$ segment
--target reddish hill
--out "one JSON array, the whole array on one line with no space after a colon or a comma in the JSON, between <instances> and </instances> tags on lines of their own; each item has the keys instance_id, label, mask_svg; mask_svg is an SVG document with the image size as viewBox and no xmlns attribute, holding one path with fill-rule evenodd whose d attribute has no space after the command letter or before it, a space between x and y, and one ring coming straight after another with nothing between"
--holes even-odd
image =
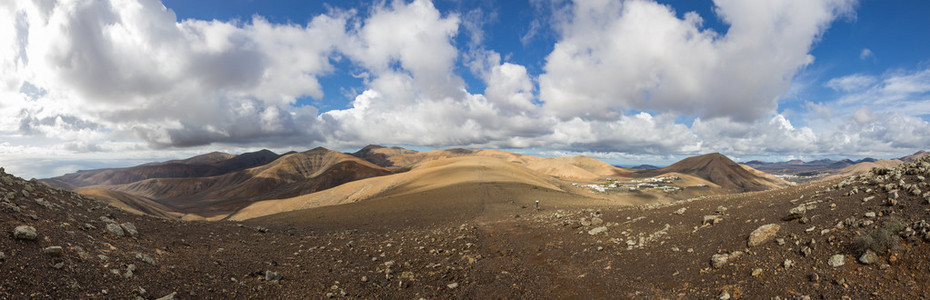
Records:
<instances>
[{"instance_id":1,"label":"reddish hill","mask_svg":"<svg viewBox=\"0 0 930 300\"><path fill-rule=\"evenodd\" d=\"M637 172L637 174L648 176L659 176L666 173L679 173L693 175L707 180L716 184L725 189L742 192L767 190L776 187L784 186L785 184L772 178L758 175L750 171L719 153L713 153L687 158L667 167L653 170L645 170Z\"/></svg>"},{"instance_id":2,"label":"reddish hill","mask_svg":"<svg viewBox=\"0 0 930 300\"><path fill-rule=\"evenodd\" d=\"M104 186L108 189L147 198L189 213L195 213L205 216L221 215L238 209L258 200L295 197L334 187L344 183L365 178L390 174L390 171L349 155L323 148L318 148L305 152L288 154L270 163L260 166L216 176L183 178L155 178L138 181L128 184Z\"/></svg>"},{"instance_id":3,"label":"reddish hill","mask_svg":"<svg viewBox=\"0 0 930 300\"><path fill-rule=\"evenodd\" d=\"M281 156L268 150L256 151L235 156L229 154L216 152L198 156L187 159L148 164L126 168L81 171L57 177L41 180L49 185L70 189L98 185L117 185L131 183L153 178L185 178L214 176L263 165L278 159Z\"/></svg>"}]
</instances>

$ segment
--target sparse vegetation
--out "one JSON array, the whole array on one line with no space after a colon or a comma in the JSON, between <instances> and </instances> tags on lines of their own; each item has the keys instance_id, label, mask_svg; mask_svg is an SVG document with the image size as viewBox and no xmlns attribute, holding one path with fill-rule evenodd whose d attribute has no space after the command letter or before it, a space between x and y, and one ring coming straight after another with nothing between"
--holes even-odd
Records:
<instances>
[{"instance_id":1,"label":"sparse vegetation","mask_svg":"<svg viewBox=\"0 0 930 300\"><path fill-rule=\"evenodd\" d=\"M881 225L867 234L856 237L851 246L852 252L858 255L864 254L867 250L871 250L877 253L882 253L888 250L895 250L901 240L898 234L904 229L905 224L900 218L892 216L885 219Z\"/></svg>"}]
</instances>

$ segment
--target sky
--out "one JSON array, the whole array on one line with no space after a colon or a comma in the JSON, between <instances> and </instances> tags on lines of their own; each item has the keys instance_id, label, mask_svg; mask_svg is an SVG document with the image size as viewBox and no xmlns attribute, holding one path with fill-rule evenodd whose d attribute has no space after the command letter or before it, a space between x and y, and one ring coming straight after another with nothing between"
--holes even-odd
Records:
<instances>
[{"instance_id":1,"label":"sky","mask_svg":"<svg viewBox=\"0 0 930 300\"><path fill-rule=\"evenodd\" d=\"M930 16L929 1L827 0L531 0L264 1L244 0L13 0L0 2L0 166L19 177L49 177L85 169L128 166L146 162L182 158L213 151L239 153L267 148L280 153L322 147L351 152L369 144L394 145L423 150L452 148L497 149L542 156L587 155L620 165L665 164L689 156L719 151L737 161L875 157L892 158L930 148Z\"/></svg>"}]
</instances>

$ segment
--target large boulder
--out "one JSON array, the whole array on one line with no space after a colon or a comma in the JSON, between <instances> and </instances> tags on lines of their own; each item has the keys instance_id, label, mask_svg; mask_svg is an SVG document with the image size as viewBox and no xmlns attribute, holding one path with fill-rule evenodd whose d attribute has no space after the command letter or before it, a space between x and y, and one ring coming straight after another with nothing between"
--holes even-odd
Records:
<instances>
[{"instance_id":1,"label":"large boulder","mask_svg":"<svg viewBox=\"0 0 930 300\"><path fill-rule=\"evenodd\" d=\"M773 239L776 235L780 228L779 224L767 224L759 227L750 234L748 238L748 246L751 247L757 246L762 244Z\"/></svg>"},{"instance_id":2,"label":"large boulder","mask_svg":"<svg viewBox=\"0 0 930 300\"><path fill-rule=\"evenodd\" d=\"M14 239L27 240L35 240L37 237L37 232L34 227L25 225L15 227L13 233Z\"/></svg>"}]
</instances>

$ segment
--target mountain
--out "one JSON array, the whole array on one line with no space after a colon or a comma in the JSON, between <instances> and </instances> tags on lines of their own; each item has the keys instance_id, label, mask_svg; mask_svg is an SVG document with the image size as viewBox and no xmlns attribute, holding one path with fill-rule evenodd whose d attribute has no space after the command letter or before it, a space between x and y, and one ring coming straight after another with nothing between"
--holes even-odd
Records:
<instances>
[{"instance_id":1,"label":"mountain","mask_svg":"<svg viewBox=\"0 0 930 300\"><path fill-rule=\"evenodd\" d=\"M68 189L97 185L114 185L127 184L153 178L187 178L215 176L266 164L279 158L280 156L268 150L262 150L256 152L246 153L236 156L224 153L217 152L196 156L188 159L146 164L129 168L107 169L82 171L48 179L43 179L47 184Z\"/></svg>"},{"instance_id":2,"label":"mountain","mask_svg":"<svg viewBox=\"0 0 930 300\"><path fill-rule=\"evenodd\" d=\"M926 223L926 195L885 190L888 185L919 183L928 158L896 166L900 180L874 174L844 180L811 182L772 191L723 195L667 203L619 201L588 196L566 182L528 169L522 160L473 155L429 161L409 167L410 171L355 181L299 198L306 202L278 201L291 207L311 207L272 214L274 201L261 201L240 212L260 215L246 221L194 222L139 215L117 207L78 194L9 175L0 167L0 220L6 237L0 239L0 299L48 298L55 299L116 298L303 299L336 298L586 298L723 298L773 298L777 297L921 299L926 291L920 280L930 277L930 243L922 237L930 228ZM291 154L292 163L255 171L266 175L313 174L311 164L346 159L321 149L304 158ZM733 166L721 158L695 157L680 171ZM894 207L888 206L889 194L897 194ZM802 207L802 218L784 218L795 214ZM129 197L115 193L106 197Z\"/></svg>"},{"instance_id":3,"label":"mountain","mask_svg":"<svg viewBox=\"0 0 930 300\"><path fill-rule=\"evenodd\" d=\"M352 155L382 167L394 167L395 163L389 158L400 155L412 155L418 153L417 151L407 149L399 147L385 147L378 145L369 145L350 155Z\"/></svg>"},{"instance_id":4,"label":"mountain","mask_svg":"<svg viewBox=\"0 0 930 300\"><path fill-rule=\"evenodd\" d=\"M648 164L640 164L642 165L635 166L630 169L644 170L647 170L660 169L660 167Z\"/></svg>"},{"instance_id":5,"label":"mountain","mask_svg":"<svg viewBox=\"0 0 930 300\"><path fill-rule=\"evenodd\" d=\"M880 167L891 168L898 166L904 163L903 161L896 159L892 160L878 160L872 161L862 162L852 165L846 167L836 171L833 175L826 177L827 180L831 179L842 178L862 174L868 172L874 168Z\"/></svg>"},{"instance_id":6,"label":"mountain","mask_svg":"<svg viewBox=\"0 0 930 300\"><path fill-rule=\"evenodd\" d=\"M734 162L722 154L715 153L686 158L680 161L667 167L658 169L637 171L637 173L644 176L660 176L666 173L679 173L693 175L707 180L725 189L742 192L767 190L773 188L786 186L788 182L772 177L759 176L764 172L758 171L750 171L748 166L745 167Z\"/></svg>"},{"instance_id":7,"label":"mountain","mask_svg":"<svg viewBox=\"0 0 930 300\"><path fill-rule=\"evenodd\" d=\"M101 186L108 189L150 199L162 204L177 208L182 211L206 217L224 216L245 206L252 202L268 199L293 197L326 189L359 179L390 174L391 171L346 154L322 148L318 148L304 152L287 154L270 163L251 168L216 176L183 178L153 178L126 184Z\"/></svg>"},{"instance_id":8,"label":"mountain","mask_svg":"<svg viewBox=\"0 0 930 300\"><path fill-rule=\"evenodd\" d=\"M924 151L925 150L921 150L911 155L906 156L898 159L905 162L909 162L918 160L926 156L930 155L930 152Z\"/></svg>"},{"instance_id":9,"label":"mountain","mask_svg":"<svg viewBox=\"0 0 930 300\"><path fill-rule=\"evenodd\" d=\"M309 209L350 204L357 206L372 206L380 209L358 209L375 215L387 212L405 211L409 218L433 218L428 215L421 216L410 211L429 210L433 215L441 211L440 216L451 217L477 213L473 210L494 203L504 203L512 201L529 202L540 197L554 201L568 201L585 197L566 192L563 187L568 185L554 178L534 171L518 164L488 156L464 156L423 162L414 166L407 172L355 181L327 190L291 198L262 201L244 208L231 216L232 220L242 220L288 212L296 212L287 216L292 220L307 219L316 212Z\"/></svg>"}]
</instances>

